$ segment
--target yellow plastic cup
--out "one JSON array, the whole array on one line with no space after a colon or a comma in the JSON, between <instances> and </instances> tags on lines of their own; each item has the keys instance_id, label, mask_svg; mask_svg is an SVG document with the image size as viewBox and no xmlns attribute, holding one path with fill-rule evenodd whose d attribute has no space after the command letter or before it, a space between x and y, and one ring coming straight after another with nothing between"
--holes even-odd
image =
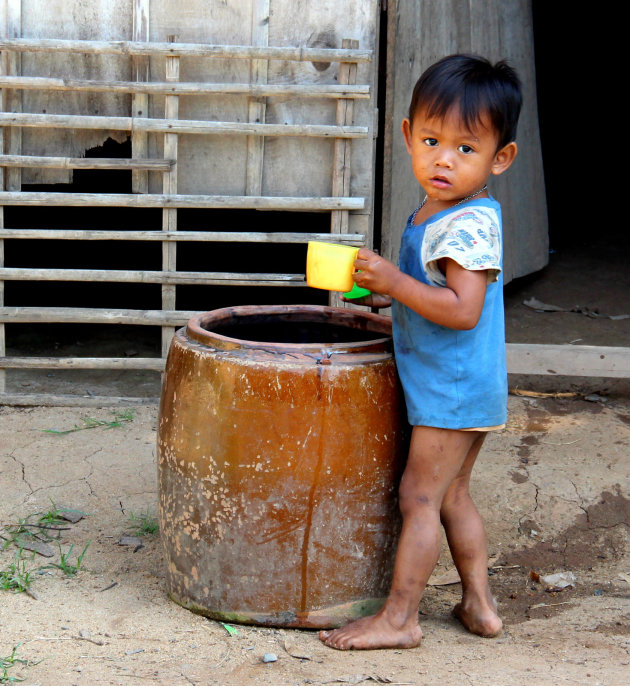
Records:
<instances>
[{"instance_id":1,"label":"yellow plastic cup","mask_svg":"<svg viewBox=\"0 0 630 686\"><path fill-rule=\"evenodd\" d=\"M359 248L337 244L321 242L308 242L306 275L308 286L326 290L343 292L350 291L354 284L352 276L354 270L354 264Z\"/></svg>"}]
</instances>

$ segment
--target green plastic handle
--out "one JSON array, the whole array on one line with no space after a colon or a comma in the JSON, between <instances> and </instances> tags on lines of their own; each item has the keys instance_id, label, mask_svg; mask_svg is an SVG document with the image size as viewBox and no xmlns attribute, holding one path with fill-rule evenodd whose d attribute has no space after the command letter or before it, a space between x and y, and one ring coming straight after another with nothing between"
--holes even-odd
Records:
<instances>
[{"instance_id":1,"label":"green plastic handle","mask_svg":"<svg viewBox=\"0 0 630 686\"><path fill-rule=\"evenodd\" d=\"M350 291L343 294L346 299L356 299L364 297L371 294L370 290L360 287L355 283Z\"/></svg>"}]
</instances>

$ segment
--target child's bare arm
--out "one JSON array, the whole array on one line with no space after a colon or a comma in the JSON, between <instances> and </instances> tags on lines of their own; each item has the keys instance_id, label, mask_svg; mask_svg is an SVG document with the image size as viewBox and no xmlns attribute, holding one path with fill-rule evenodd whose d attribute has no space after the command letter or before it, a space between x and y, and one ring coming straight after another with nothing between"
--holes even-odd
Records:
<instances>
[{"instance_id":1,"label":"child's bare arm","mask_svg":"<svg viewBox=\"0 0 630 686\"><path fill-rule=\"evenodd\" d=\"M392 299L390 296L372 292L368 295L358 298L349 299L342 296L342 300L343 300L352 304L361 305L378 309L390 307L392 303Z\"/></svg>"},{"instance_id":2,"label":"child's bare arm","mask_svg":"<svg viewBox=\"0 0 630 686\"><path fill-rule=\"evenodd\" d=\"M480 317L485 297L487 276L486 271L473 271L465 269L452 260L447 258L440 263L440 267L444 271L447 283L445 287L435 287L424 284L401 272L394 264L366 249L360 249L354 266L362 272L354 277L358 285L376 292L389 295L427 319L440 325L455 329L465 330L474 328Z\"/></svg>"}]
</instances>

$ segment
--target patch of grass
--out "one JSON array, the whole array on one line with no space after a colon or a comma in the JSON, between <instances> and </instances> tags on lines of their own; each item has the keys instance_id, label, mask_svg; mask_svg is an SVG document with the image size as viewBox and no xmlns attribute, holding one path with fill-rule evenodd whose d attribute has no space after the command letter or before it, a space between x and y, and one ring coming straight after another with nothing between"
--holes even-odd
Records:
<instances>
[{"instance_id":1,"label":"patch of grass","mask_svg":"<svg viewBox=\"0 0 630 686\"><path fill-rule=\"evenodd\" d=\"M23 681L23 679L9 675L8 670L18 664L29 665L28 661L17 657L17 651L20 645L20 644L14 646L10 655L6 657L0 657L0 684L13 683Z\"/></svg>"},{"instance_id":2,"label":"patch of grass","mask_svg":"<svg viewBox=\"0 0 630 686\"><path fill-rule=\"evenodd\" d=\"M60 562L56 563L50 563L41 569L50 568L55 568L59 569L68 576L75 576L78 572L81 566L84 557L91 542L88 542L81 553L78 555L75 564L71 563L70 558L75 545L72 543L67 552L63 552L59 543Z\"/></svg>"},{"instance_id":3,"label":"patch of grass","mask_svg":"<svg viewBox=\"0 0 630 686\"><path fill-rule=\"evenodd\" d=\"M129 519L134 534L142 536L149 535L156 535L159 531L159 525L156 516L151 513L148 507L147 507L146 511L137 515L132 512Z\"/></svg>"},{"instance_id":4,"label":"patch of grass","mask_svg":"<svg viewBox=\"0 0 630 686\"><path fill-rule=\"evenodd\" d=\"M65 430L60 430L55 428L42 430L45 432L58 435L64 435L75 432L89 429L100 428L107 428L107 429L119 427L126 423L133 421L134 417L134 409L124 411L112 412L113 419L109 421L105 420L100 420L89 416L81 418L83 424L76 424L73 428Z\"/></svg>"},{"instance_id":5,"label":"patch of grass","mask_svg":"<svg viewBox=\"0 0 630 686\"><path fill-rule=\"evenodd\" d=\"M12 562L4 569L0 569L0 589L16 593L23 592L30 593L31 577L31 571L27 570L27 563L22 557L23 549L19 549L16 553Z\"/></svg>"}]
</instances>

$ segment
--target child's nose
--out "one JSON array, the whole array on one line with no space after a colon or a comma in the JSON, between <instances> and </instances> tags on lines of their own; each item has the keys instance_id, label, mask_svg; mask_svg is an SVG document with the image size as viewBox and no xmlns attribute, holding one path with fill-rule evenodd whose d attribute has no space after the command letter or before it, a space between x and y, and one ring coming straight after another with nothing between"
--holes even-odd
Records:
<instances>
[{"instance_id":1,"label":"child's nose","mask_svg":"<svg viewBox=\"0 0 630 686\"><path fill-rule=\"evenodd\" d=\"M436 166L448 168L452 168L453 164L453 155L449 151L442 148L436 157L435 162Z\"/></svg>"}]
</instances>

